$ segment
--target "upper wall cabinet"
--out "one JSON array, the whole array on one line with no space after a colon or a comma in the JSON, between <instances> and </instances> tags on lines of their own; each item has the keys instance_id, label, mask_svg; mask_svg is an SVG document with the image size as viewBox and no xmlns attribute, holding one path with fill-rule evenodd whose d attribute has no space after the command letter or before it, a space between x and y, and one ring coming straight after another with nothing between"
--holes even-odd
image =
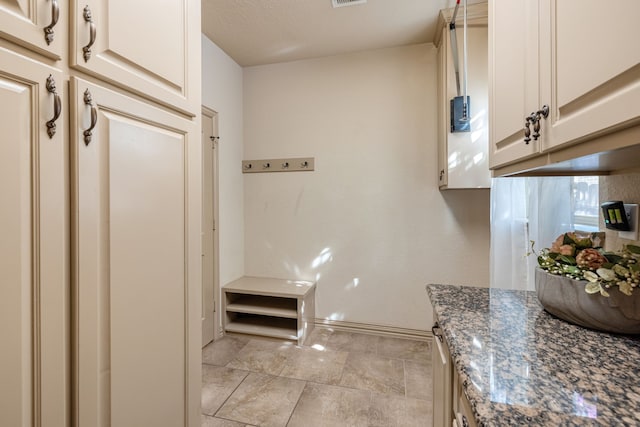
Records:
<instances>
[{"instance_id":1,"label":"upper wall cabinet","mask_svg":"<svg viewBox=\"0 0 640 427\"><path fill-rule=\"evenodd\" d=\"M199 87L197 80L200 61L198 25L192 24L199 20L199 2L184 0L166 0L159 3L154 0L93 0L83 1L73 0L72 5L71 66L172 108L194 117L201 107L196 104L195 90Z\"/></svg>"},{"instance_id":2,"label":"upper wall cabinet","mask_svg":"<svg viewBox=\"0 0 640 427\"><path fill-rule=\"evenodd\" d=\"M640 144L640 50L637 46L640 30L635 21L640 14L640 1L626 0L616 3L616 26L609 31L596 31L602 26L603 17L613 12L610 7L598 0L529 0L521 2L506 2L490 1L490 44L491 166L495 175L514 174L530 171L534 173L559 172L601 172L629 167L629 162L610 161L604 153Z\"/></svg>"},{"instance_id":3,"label":"upper wall cabinet","mask_svg":"<svg viewBox=\"0 0 640 427\"><path fill-rule=\"evenodd\" d=\"M640 16L640 3L636 0L616 1L615 6L606 4L599 0L548 0L541 3L541 35L540 40L541 56L541 92L551 107L550 116L543 125L545 134L542 150L548 150L604 132L611 132L639 121L640 115L640 31L637 21ZM604 14L615 14L615 26L608 31L595 31L603 22Z\"/></svg>"},{"instance_id":4,"label":"upper wall cabinet","mask_svg":"<svg viewBox=\"0 0 640 427\"><path fill-rule=\"evenodd\" d=\"M490 135L490 166L493 168L536 155L539 151L539 141L533 139L528 143L524 142L523 128L525 117L541 105L538 87L539 78L538 65L538 34L537 19L531 18L539 15L537 1L491 1L489 13L489 51Z\"/></svg>"},{"instance_id":5,"label":"upper wall cabinet","mask_svg":"<svg viewBox=\"0 0 640 427\"><path fill-rule=\"evenodd\" d=\"M66 39L60 36L66 33L64 26L66 22L64 15L66 11L66 0L0 0L0 37L7 39L52 59L59 60L62 55L62 49Z\"/></svg>"},{"instance_id":6,"label":"upper wall cabinet","mask_svg":"<svg viewBox=\"0 0 640 427\"><path fill-rule=\"evenodd\" d=\"M455 72L453 64L453 52L450 35L449 26L453 13L453 9L441 10L436 45L438 49L438 138L439 187L441 190L456 189L489 188L491 176L488 165L488 99L487 36L487 3L469 5L467 34L468 44L468 95L470 99L470 132L451 132L451 120L450 101L458 95ZM461 89L463 86L463 27L462 7L457 16L457 51L459 56Z\"/></svg>"}]
</instances>

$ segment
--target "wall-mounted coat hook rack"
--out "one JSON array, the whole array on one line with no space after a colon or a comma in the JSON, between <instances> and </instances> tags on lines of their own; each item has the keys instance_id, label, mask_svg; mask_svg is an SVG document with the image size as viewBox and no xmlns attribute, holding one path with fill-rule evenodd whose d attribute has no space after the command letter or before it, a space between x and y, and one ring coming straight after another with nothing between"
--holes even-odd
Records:
<instances>
[{"instance_id":1,"label":"wall-mounted coat hook rack","mask_svg":"<svg viewBox=\"0 0 640 427\"><path fill-rule=\"evenodd\" d=\"M311 158L295 158L273 159L245 160L242 163L242 169L243 173L279 172L311 171L313 171L315 167L315 160L312 156Z\"/></svg>"}]
</instances>

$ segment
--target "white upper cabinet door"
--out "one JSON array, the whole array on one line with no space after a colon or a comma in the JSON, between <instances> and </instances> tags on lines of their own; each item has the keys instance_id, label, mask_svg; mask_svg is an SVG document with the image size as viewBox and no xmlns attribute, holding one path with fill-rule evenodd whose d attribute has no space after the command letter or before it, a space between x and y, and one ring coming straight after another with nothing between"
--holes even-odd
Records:
<instances>
[{"instance_id":1,"label":"white upper cabinet door","mask_svg":"<svg viewBox=\"0 0 640 427\"><path fill-rule=\"evenodd\" d=\"M571 142L577 142L640 123L640 27L637 22L640 15L640 0L622 0L612 4L598 0L542 0L541 55L541 91L545 102L551 106L551 115L542 125L543 150L550 150Z\"/></svg>"},{"instance_id":2,"label":"white upper cabinet door","mask_svg":"<svg viewBox=\"0 0 640 427\"><path fill-rule=\"evenodd\" d=\"M68 333L68 239L66 182L64 124L67 116L61 111L64 86L60 72L37 62L0 48L0 177L0 339L0 426L22 427L68 427Z\"/></svg>"},{"instance_id":3,"label":"white upper cabinet door","mask_svg":"<svg viewBox=\"0 0 640 427\"><path fill-rule=\"evenodd\" d=\"M0 37L10 40L25 47L55 60L61 59L63 48L66 41L66 30L65 26L67 21L64 15L68 12L66 0L0 0Z\"/></svg>"},{"instance_id":4,"label":"white upper cabinet door","mask_svg":"<svg viewBox=\"0 0 640 427\"><path fill-rule=\"evenodd\" d=\"M447 30L441 48L446 48L445 65L446 78L443 99L445 115L444 122L439 125L444 126L445 138L441 142L446 146L444 155L440 156L444 164L440 171L440 178L444 169L445 182L440 182L441 188L455 189L474 188L489 188L491 183L488 158L488 115L488 69L487 65L488 57L487 47L488 37L487 25L476 25L468 27L468 88L467 93L470 99L470 132L450 132L450 100L457 96L457 92L451 45ZM463 52L463 42L462 31L458 28L458 52ZM461 93L463 92L462 75L462 65L460 65ZM462 64L462 54L459 62Z\"/></svg>"},{"instance_id":5,"label":"white upper cabinet door","mask_svg":"<svg viewBox=\"0 0 640 427\"><path fill-rule=\"evenodd\" d=\"M76 425L98 427L118 426L195 427L200 425L201 277L200 267L201 171L200 151L201 146L197 123L80 79L72 78L70 89L72 106L71 141L74 246L73 253L75 261L72 289L74 305L76 406L74 416Z\"/></svg>"},{"instance_id":6,"label":"white upper cabinet door","mask_svg":"<svg viewBox=\"0 0 640 427\"><path fill-rule=\"evenodd\" d=\"M540 140L533 139L527 144L524 140L525 118L541 107L539 94L538 27L539 6L537 0L501 1L489 1L489 88L490 108L489 121L490 157L489 166L494 168L537 155L540 150Z\"/></svg>"},{"instance_id":7,"label":"white upper cabinet door","mask_svg":"<svg viewBox=\"0 0 640 427\"><path fill-rule=\"evenodd\" d=\"M200 49L200 2L195 0L164 0L160 2L153 0L90 0L86 1L72 0L71 66L99 78L187 114L194 116L200 111L199 94L195 93L199 89Z\"/></svg>"}]
</instances>

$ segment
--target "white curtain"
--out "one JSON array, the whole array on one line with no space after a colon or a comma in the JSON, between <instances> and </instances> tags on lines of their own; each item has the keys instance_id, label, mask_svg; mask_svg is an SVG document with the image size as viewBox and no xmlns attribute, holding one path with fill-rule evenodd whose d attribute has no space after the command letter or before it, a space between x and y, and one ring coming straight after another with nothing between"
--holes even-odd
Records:
<instances>
[{"instance_id":1,"label":"white curtain","mask_svg":"<svg viewBox=\"0 0 640 427\"><path fill-rule=\"evenodd\" d=\"M528 177L524 178L493 178L491 190L491 211L490 286L496 288L534 290L534 268L537 262L535 255L527 256L531 247L530 241L534 241L537 249L550 246L557 236L564 232L573 230L572 177Z\"/></svg>"}]
</instances>

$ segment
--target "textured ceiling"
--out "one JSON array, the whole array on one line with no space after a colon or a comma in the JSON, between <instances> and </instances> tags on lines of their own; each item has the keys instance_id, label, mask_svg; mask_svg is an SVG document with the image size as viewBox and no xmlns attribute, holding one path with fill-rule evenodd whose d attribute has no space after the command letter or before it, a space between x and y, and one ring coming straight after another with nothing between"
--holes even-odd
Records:
<instances>
[{"instance_id":1,"label":"textured ceiling","mask_svg":"<svg viewBox=\"0 0 640 427\"><path fill-rule=\"evenodd\" d=\"M455 6L455 0L369 0L364 4L333 8L331 0L202 0L202 32L242 66L251 66L347 53L365 50L429 42L433 41L439 10ZM469 4L481 2L483 0L469 0Z\"/></svg>"}]
</instances>

